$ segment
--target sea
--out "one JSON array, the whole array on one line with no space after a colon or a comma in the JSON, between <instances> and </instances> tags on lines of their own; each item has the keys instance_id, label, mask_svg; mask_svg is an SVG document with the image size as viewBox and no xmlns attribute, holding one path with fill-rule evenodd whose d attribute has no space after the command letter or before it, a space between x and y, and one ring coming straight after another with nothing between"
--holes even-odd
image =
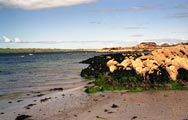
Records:
<instances>
[{"instance_id":1,"label":"sea","mask_svg":"<svg viewBox=\"0 0 188 120\"><path fill-rule=\"evenodd\" d=\"M84 84L80 84L86 79L80 77L80 74L81 70L88 66L87 64L83 64L79 63L81 61L97 55L101 55L101 53L93 52L61 52L59 53L24 53L4 54L0 54L0 109L1 107L1 100L8 99L24 99L25 96L26 98L26 94L28 94L36 92L42 92L49 91L49 89L58 88L63 88L64 90L69 89L83 85Z\"/></svg>"}]
</instances>

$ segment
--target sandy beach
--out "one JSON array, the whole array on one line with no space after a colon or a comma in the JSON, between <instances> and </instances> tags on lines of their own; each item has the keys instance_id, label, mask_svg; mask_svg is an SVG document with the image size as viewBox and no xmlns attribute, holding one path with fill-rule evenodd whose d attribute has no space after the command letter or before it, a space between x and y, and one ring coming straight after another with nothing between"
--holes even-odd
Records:
<instances>
[{"instance_id":1,"label":"sandy beach","mask_svg":"<svg viewBox=\"0 0 188 120\"><path fill-rule=\"evenodd\" d=\"M111 92L101 92L93 94L87 94L83 92L84 88L77 88L70 91L57 92L33 99L28 99L30 100L20 102L17 106L11 109L15 111L1 113L0 120L14 120L17 116L22 115L27 115L32 116L25 120L135 120L188 120L188 103L187 105L188 98L188 91L150 91L135 93L129 93L125 91Z\"/></svg>"},{"instance_id":2,"label":"sandy beach","mask_svg":"<svg viewBox=\"0 0 188 120\"><path fill-rule=\"evenodd\" d=\"M54 116L53 116L55 120L82 120L103 120L131 120L135 119L140 120L186 120L188 117L188 105L187 107L188 92L186 91L160 91L156 92L146 92L138 93L116 92L112 92L98 93L90 95L81 95L80 98L73 100L70 108L66 109L65 112L60 113Z\"/></svg>"}]
</instances>

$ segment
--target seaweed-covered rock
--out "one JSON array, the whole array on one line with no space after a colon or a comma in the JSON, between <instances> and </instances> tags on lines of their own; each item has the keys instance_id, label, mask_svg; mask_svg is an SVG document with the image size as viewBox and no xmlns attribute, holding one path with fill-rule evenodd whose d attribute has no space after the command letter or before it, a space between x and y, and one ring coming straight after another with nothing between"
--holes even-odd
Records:
<instances>
[{"instance_id":1,"label":"seaweed-covered rock","mask_svg":"<svg viewBox=\"0 0 188 120\"><path fill-rule=\"evenodd\" d=\"M29 115L21 115L17 116L18 117L14 120L27 120L25 119L32 117Z\"/></svg>"},{"instance_id":2,"label":"seaweed-covered rock","mask_svg":"<svg viewBox=\"0 0 188 120\"><path fill-rule=\"evenodd\" d=\"M187 82L188 80L188 45L176 45L178 46L166 47L155 50L148 54L144 54L144 52L131 52L112 54L104 55L100 56L96 56L87 60L81 62L89 64L89 66L83 70L82 69L81 76L85 77L90 76L96 77L100 75L101 74L106 74L111 78L109 83L118 84L120 84L124 86L146 86L144 85L150 86L154 86L156 85L169 83L171 81L178 81L176 82L182 81Z\"/></svg>"},{"instance_id":3,"label":"seaweed-covered rock","mask_svg":"<svg viewBox=\"0 0 188 120\"><path fill-rule=\"evenodd\" d=\"M98 56L96 56L92 58L90 58L79 63L82 63L89 64L89 66L81 71L81 75L82 77L93 76L95 77L99 75L100 74L113 72L115 69L117 65L115 64L120 63L126 58L131 57L136 58L141 56L141 52L126 52L126 53L110 54ZM113 68L112 65L115 65ZM112 62L109 62L110 61ZM119 69L119 66L118 67Z\"/></svg>"},{"instance_id":4,"label":"seaweed-covered rock","mask_svg":"<svg viewBox=\"0 0 188 120\"><path fill-rule=\"evenodd\" d=\"M181 80L185 82L188 82L188 70L184 69L185 68L180 68L179 70L178 68L178 73L177 80Z\"/></svg>"}]
</instances>

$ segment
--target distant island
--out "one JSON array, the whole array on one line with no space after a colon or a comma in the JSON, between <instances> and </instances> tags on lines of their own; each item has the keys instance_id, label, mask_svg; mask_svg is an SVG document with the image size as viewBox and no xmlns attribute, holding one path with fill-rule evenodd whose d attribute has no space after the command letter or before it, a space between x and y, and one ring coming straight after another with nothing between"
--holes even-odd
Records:
<instances>
[{"instance_id":1,"label":"distant island","mask_svg":"<svg viewBox=\"0 0 188 120\"><path fill-rule=\"evenodd\" d=\"M0 53L49 53L64 52L77 52L81 51L79 52L84 51L98 51L95 49L48 49L44 48L46 49L40 48L0 48Z\"/></svg>"},{"instance_id":2,"label":"distant island","mask_svg":"<svg viewBox=\"0 0 188 120\"><path fill-rule=\"evenodd\" d=\"M79 52L86 51L103 52L119 52L136 51L152 51L157 49L161 49L163 47L168 47L180 45L188 45L188 42L184 43L179 43L171 45L170 45L166 43L159 45L158 45L154 42L143 42L139 44L134 46L126 47L113 47L109 48L95 49L61 49L53 48L55 49L51 48L0 48L0 53L48 53L65 52Z\"/></svg>"}]
</instances>

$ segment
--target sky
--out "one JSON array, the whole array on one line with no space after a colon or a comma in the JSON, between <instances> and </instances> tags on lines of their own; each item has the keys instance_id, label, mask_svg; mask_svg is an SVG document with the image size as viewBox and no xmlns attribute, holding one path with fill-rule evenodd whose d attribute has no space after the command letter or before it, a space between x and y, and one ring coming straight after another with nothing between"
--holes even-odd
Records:
<instances>
[{"instance_id":1,"label":"sky","mask_svg":"<svg viewBox=\"0 0 188 120\"><path fill-rule=\"evenodd\" d=\"M171 44L182 42L188 42L188 0L0 0L0 48L50 48L73 49L89 49L109 47L119 47L132 46L140 43L141 42L146 42L151 41L160 44L166 43Z\"/></svg>"}]
</instances>

